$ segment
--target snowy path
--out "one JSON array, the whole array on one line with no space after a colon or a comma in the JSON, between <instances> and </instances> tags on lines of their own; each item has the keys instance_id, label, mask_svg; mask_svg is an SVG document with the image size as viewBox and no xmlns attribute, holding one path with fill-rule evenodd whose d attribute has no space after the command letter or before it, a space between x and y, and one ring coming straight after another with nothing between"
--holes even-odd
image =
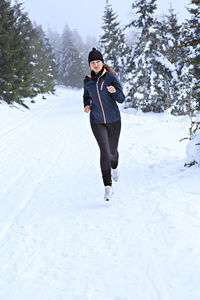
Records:
<instances>
[{"instance_id":1,"label":"snowy path","mask_svg":"<svg viewBox=\"0 0 200 300\"><path fill-rule=\"evenodd\" d=\"M160 300L200 300L200 189L197 185L199 178L199 167L188 169L183 168L185 153L185 142L178 142L187 133L187 121L183 118L176 118L166 115L122 113L122 129L120 145L120 181L114 184L115 193L112 202L106 204L103 200L103 189L99 167L99 157L98 148L91 132L87 115L83 113L81 91L59 89L56 96L48 96L48 101L40 101L29 111L21 111L0 105L0 123L1 131L0 158L0 300Z\"/></svg>"}]
</instances>

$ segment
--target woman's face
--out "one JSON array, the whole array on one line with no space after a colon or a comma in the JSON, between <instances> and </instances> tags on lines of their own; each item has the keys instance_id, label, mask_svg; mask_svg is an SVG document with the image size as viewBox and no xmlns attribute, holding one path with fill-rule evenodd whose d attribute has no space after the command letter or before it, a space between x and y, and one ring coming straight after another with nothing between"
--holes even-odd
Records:
<instances>
[{"instance_id":1,"label":"woman's face","mask_svg":"<svg viewBox=\"0 0 200 300\"><path fill-rule=\"evenodd\" d=\"M103 62L99 60L95 60L90 62L90 66L91 70L92 70L96 73L100 72L100 70L101 70L103 66Z\"/></svg>"}]
</instances>

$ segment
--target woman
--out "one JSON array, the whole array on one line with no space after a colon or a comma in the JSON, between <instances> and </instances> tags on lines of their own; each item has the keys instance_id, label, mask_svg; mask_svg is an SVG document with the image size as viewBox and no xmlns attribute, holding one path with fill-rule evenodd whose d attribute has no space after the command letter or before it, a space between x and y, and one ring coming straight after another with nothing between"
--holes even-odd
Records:
<instances>
[{"instance_id":1,"label":"woman","mask_svg":"<svg viewBox=\"0 0 200 300\"><path fill-rule=\"evenodd\" d=\"M118 106L116 102L123 103L125 99L120 83L115 73L109 66L105 64L101 53L97 49L93 48L88 57L88 62L92 73L84 78L84 93L83 97L84 105L84 110L86 113L90 112L90 121L92 130L100 149L100 163L103 181L105 188L105 192L104 199L108 201L112 196L112 179L116 181L118 180L118 162L119 158L118 149L118 144L121 127L121 119Z\"/></svg>"}]
</instances>

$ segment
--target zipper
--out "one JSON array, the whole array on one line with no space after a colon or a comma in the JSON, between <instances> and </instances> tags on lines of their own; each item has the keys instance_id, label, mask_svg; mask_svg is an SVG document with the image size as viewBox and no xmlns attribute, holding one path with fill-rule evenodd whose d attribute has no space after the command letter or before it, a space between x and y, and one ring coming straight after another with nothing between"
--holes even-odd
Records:
<instances>
[{"instance_id":1,"label":"zipper","mask_svg":"<svg viewBox=\"0 0 200 300\"><path fill-rule=\"evenodd\" d=\"M106 120L104 111L101 99L98 87L99 78L104 75L101 75L97 80L96 86L97 90L98 97L102 111L104 122L106 125ZM104 81L103 81L101 86L101 90L102 89Z\"/></svg>"},{"instance_id":2,"label":"zipper","mask_svg":"<svg viewBox=\"0 0 200 300\"><path fill-rule=\"evenodd\" d=\"M102 91L104 83L104 80L101 85L101 89L100 90Z\"/></svg>"}]
</instances>

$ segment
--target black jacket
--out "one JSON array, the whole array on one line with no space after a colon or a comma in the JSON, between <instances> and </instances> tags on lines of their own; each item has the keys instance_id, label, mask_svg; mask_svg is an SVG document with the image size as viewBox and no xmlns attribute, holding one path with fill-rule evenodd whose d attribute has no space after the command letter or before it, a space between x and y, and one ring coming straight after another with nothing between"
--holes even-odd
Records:
<instances>
[{"instance_id":1,"label":"black jacket","mask_svg":"<svg viewBox=\"0 0 200 300\"><path fill-rule=\"evenodd\" d=\"M122 89L121 85L115 73L105 71L102 75L96 80L89 76L86 76L84 80L84 93L83 97L84 107L90 105L91 110L90 113L90 123L111 123L120 120L120 112L118 106L116 102L123 103L125 99ZM114 86L117 91L114 93L108 93L107 87L111 85Z\"/></svg>"}]
</instances>

